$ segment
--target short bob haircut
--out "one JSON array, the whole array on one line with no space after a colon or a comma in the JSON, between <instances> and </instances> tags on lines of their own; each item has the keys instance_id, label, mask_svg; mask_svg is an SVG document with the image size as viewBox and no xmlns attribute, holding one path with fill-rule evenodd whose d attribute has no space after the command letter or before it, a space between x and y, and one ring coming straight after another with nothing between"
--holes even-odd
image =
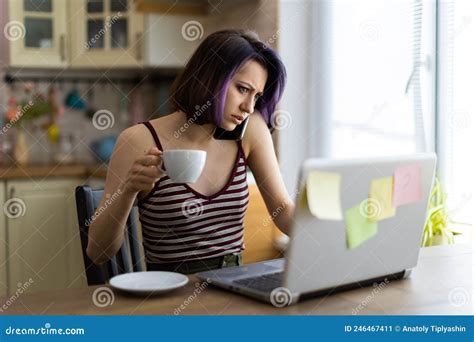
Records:
<instances>
[{"instance_id":1,"label":"short bob haircut","mask_svg":"<svg viewBox=\"0 0 474 342\"><path fill-rule=\"evenodd\" d=\"M235 73L249 60L254 60L258 62L266 69L268 76L262 96L258 98L254 108L261 113L269 128L273 129L274 121L271 117L283 93L286 81L286 70L277 53L263 43L254 32L238 30L224 30L210 34L199 46L181 73L174 82L171 89L171 98L175 110L182 110L190 120L197 124L213 123L220 127L223 120L223 115L225 99L230 82Z\"/></svg>"}]
</instances>

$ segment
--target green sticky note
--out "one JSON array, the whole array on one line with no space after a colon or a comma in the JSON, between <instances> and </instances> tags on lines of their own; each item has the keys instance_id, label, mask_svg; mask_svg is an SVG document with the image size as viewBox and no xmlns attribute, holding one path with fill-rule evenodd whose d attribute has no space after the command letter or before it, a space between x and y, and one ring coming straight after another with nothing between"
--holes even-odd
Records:
<instances>
[{"instance_id":1,"label":"green sticky note","mask_svg":"<svg viewBox=\"0 0 474 342\"><path fill-rule=\"evenodd\" d=\"M387 177L372 180L370 189L369 198L365 207L368 218L372 222L381 220L395 216L396 212L396 208L392 205L393 183L393 177Z\"/></svg>"},{"instance_id":2,"label":"green sticky note","mask_svg":"<svg viewBox=\"0 0 474 342\"><path fill-rule=\"evenodd\" d=\"M311 171L307 177L306 192L310 212L315 216L321 219L332 220L342 220L342 212L340 202L340 188L341 178L340 174L336 173L316 171Z\"/></svg>"},{"instance_id":3,"label":"green sticky note","mask_svg":"<svg viewBox=\"0 0 474 342\"><path fill-rule=\"evenodd\" d=\"M368 218L364 213L362 208L364 201L363 202L349 209L345 212L346 232L346 237L347 247L350 249L356 248L367 240L376 235L377 231L377 222L370 222Z\"/></svg>"}]
</instances>

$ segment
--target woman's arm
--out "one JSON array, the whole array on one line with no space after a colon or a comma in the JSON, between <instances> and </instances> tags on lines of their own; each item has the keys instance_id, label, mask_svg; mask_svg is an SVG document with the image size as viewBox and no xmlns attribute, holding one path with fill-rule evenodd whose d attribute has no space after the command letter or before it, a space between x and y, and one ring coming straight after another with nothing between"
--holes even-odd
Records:
<instances>
[{"instance_id":1,"label":"woman's arm","mask_svg":"<svg viewBox=\"0 0 474 342\"><path fill-rule=\"evenodd\" d=\"M247 162L254 176L259 189L265 202L268 212L279 229L288 235L295 208L295 204L289 195L282 179L273 144L272 138L268 128L263 118L260 113L256 112L251 115L243 142L244 150L248 151Z\"/></svg>"},{"instance_id":2,"label":"woman's arm","mask_svg":"<svg viewBox=\"0 0 474 342\"><path fill-rule=\"evenodd\" d=\"M97 265L107 261L116 254L122 244L126 222L136 197L141 193L148 193L153 187L155 181L165 175L158 166L161 162L161 152L155 147L152 139L143 125L138 125L129 128L122 132L118 139L108 166L104 195L94 215L94 219L89 228L87 253L90 259Z\"/></svg>"}]
</instances>

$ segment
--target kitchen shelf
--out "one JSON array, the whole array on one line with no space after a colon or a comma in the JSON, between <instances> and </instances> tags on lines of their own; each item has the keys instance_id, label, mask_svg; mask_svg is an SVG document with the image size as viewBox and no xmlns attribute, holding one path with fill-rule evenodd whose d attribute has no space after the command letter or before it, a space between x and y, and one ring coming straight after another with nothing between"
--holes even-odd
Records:
<instances>
[{"instance_id":1,"label":"kitchen shelf","mask_svg":"<svg viewBox=\"0 0 474 342\"><path fill-rule=\"evenodd\" d=\"M95 83L109 83L113 82L130 83L136 84L145 79L148 81L161 81L167 79L174 79L180 72L182 68L156 68L152 67L144 68L133 68L109 69L73 68L69 68L60 70L52 68L15 68L12 67L4 69L6 83L6 77L13 77L13 81L31 81L54 82L80 82L89 81Z\"/></svg>"}]
</instances>

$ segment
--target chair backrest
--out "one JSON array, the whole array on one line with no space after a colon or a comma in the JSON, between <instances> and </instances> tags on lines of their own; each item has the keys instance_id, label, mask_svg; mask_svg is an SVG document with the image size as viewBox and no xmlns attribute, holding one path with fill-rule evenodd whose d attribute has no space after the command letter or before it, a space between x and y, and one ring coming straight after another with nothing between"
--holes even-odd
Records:
<instances>
[{"instance_id":1,"label":"chair backrest","mask_svg":"<svg viewBox=\"0 0 474 342\"><path fill-rule=\"evenodd\" d=\"M121 248L114 257L102 265L96 265L91 261L86 252L88 241L89 226L96 209L100 202L103 195L103 190L92 190L88 185L78 186L75 193L82 251L88 285L95 285L107 283L110 278L116 275L124 273L143 271L141 263L138 230L136 222L136 211L132 210L127 220L126 231Z\"/></svg>"}]
</instances>

